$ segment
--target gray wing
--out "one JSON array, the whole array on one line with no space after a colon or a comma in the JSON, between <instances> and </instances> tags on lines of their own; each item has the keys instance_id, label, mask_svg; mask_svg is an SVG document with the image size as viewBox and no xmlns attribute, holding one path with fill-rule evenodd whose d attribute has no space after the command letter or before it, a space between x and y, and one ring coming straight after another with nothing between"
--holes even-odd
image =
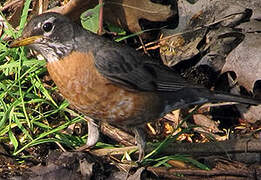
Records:
<instances>
[{"instance_id":1,"label":"gray wing","mask_svg":"<svg viewBox=\"0 0 261 180\"><path fill-rule=\"evenodd\" d=\"M183 88L187 86L191 86L192 85L177 74L165 66L155 62L147 57L142 55L129 47L123 48L103 48L99 50L94 54L95 60L95 64L99 72L104 76L112 81L132 89L137 89L147 91L175 91Z\"/></svg>"}]
</instances>

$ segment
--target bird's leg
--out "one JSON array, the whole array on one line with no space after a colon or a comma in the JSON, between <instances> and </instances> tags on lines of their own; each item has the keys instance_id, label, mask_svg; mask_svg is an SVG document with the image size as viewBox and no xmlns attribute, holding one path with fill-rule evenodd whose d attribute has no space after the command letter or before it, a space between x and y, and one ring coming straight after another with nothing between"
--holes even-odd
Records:
<instances>
[{"instance_id":1,"label":"bird's leg","mask_svg":"<svg viewBox=\"0 0 261 180\"><path fill-rule=\"evenodd\" d=\"M94 121L94 120L88 117L84 117L88 120L88 136L86 145L83 146L77 149L77 151L81 151L92 147L96 144L99 138L99 130L98 126Z\"/></svg>"},{"instance_id":2,"label":"bird's leg","mask_svg":"<svg viewBox=\"0 0 261 180\"><path fill-rule=\"evenodd\" d=\"M143 129L139 127L136 127L132 129L132 130L135 135L135 140L136 140L139 152L139 156L138 161L141 161L144 157L145 153L145 149L146 143L144 130Z\"/></svg>"}]
</instances>

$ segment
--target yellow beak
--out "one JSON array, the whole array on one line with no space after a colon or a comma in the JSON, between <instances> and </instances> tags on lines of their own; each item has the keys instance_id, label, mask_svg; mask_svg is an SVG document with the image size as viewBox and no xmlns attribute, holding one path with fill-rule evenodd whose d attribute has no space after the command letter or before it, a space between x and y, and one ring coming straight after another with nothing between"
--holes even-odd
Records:
<instances>
[{"instance_id":1,"label":"yellow beak","mask_svg":"<svg viewBox=\"0 0 261 180\"><path fill-rule=\"evenodd\" d=\"M42 36L30 36L32 37L23 38L19 38L15 40L11 43L9 47L13 48L16 47L24 46L29 45L34 43L38 40L42 38Z\"/></svg>"}]
</instances>

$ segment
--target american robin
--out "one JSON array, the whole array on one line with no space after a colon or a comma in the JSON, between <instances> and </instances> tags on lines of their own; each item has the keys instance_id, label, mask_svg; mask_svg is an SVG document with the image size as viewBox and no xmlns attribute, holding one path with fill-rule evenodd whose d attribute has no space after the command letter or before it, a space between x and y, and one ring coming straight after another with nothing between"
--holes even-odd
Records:
<instances>
[{"instance_id":1,"label":"american robin","mask_svg":"<svg viewBox=\"0 0 261 180\"><path fill-rule=\"evenodd\" d=\"M125 45L116 43L86 30L73 22L65 16L56 13L48 12L35 17L26 25L20 38L16 40L10 45L11 47L26 46L41 53L47 61L47 68L50 75L64 97L76 108L85 115L95 120L102 120L117 126L123 126L132 129L135 135L139 149L139 160L144 156L145 141L141 126L148 122L158 119L173 110L191 105L223 101L236 102L256 105L261 103L261 101L253 99L224 93L214 92L200 86L195 85L185 80L172 70L165 66L138 52L134 49ZM93 146L97 142L99 135L98 127L89 120L88 125L89 135L85 147Z\"/></svg>"}]
</instances>

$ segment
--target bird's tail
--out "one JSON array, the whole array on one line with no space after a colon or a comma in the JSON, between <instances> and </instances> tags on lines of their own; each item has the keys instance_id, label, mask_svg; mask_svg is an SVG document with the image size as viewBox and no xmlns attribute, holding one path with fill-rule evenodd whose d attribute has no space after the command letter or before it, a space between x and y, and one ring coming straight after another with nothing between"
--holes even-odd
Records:
<instances>
[{"instance_id":1,"label":"bird's tail","mask_svg":"<svg viewBox=\"0 0 261 180\"><path fill-rule=\"evenodd\" d=\"M215 103L220 102L236 102L240 103L253 105L257 105L261 104L261 99L256 99L249 97L245 97L237 95L235 95L223 92L213 92L207 89L203 88L184 88L178 91L165 93L162 94L165 100L166 109L163 111L165 112L176 109L187 107L191 105L203 104L209 102Z\"/></svg>"},{"instance_id":2,"label":"bird's tail","mask_svg":"<svg viewBox=\"0 0 261 180\"><path fill-rule=\"evenodd\" d=\"M261 104L261 99L255 99L250 97L246 97L238 95L231 94L220 92L210 92L210 93L208 98L210 102L236 102L244 104L257 105Z\"/></svg>"}]
</instances>

